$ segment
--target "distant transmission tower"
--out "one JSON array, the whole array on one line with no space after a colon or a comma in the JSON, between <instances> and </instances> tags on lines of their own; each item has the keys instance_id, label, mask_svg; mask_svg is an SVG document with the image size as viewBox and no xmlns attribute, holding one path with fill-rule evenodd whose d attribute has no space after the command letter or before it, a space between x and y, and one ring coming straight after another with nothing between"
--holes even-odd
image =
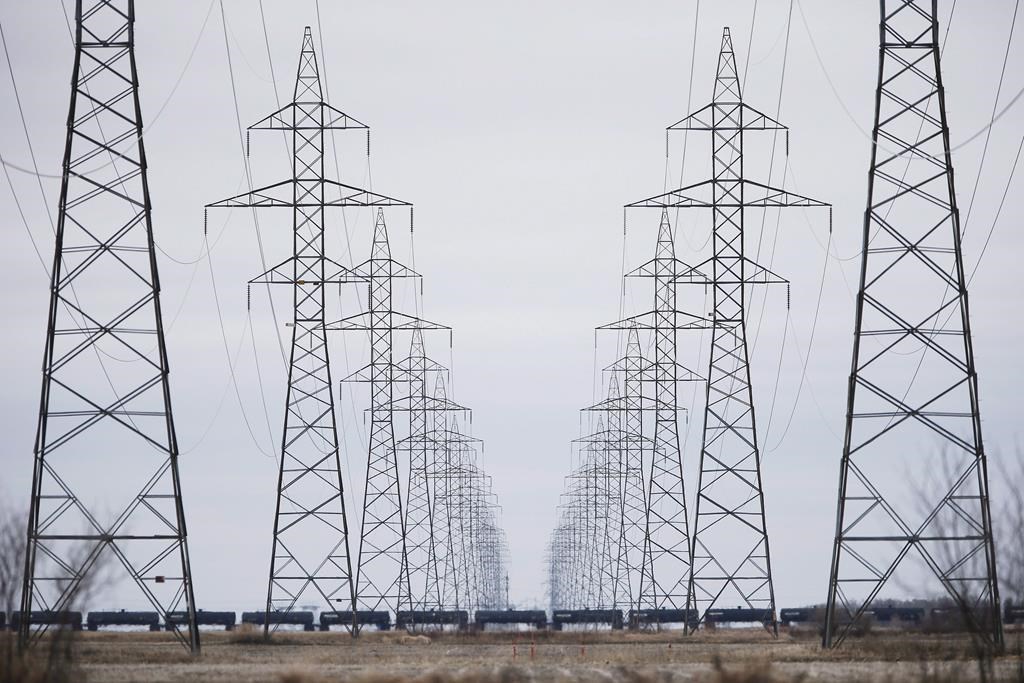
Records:
<instances>
[{"instance_id":1,"label":"distant transmission tower","mask_svg":"<svg viewBox=\"0 0 1024 683\"><path fill-rule=\"evenodd\" d=\"M445 330L449 329L394 310L392 302L393 280L397 278L420 278L419 274L392 259L388 234L383 209L378 209L370 258L352 271L368 283L368 310L329 324L327 330L369 332L371 364L352 377L355 381L369 381L371 388L371 424L355 591L357 603L366 610L388 609L393 612L411 608L412 602L406 527L401 490L394 420L396 409L394 389L400 379L393 356L394 334L395 330Z\"/></svg>"},{"instance_id":2,"label":"distant transmission tower","mask_svg":"<svg viewBox=\"0 0 1024 683\"><path fill-rule=\"evenodd\" d=\"M41 611L63 612L76 609L103 557L116 558L182 643L193 652L200 651L178 468L178 449L170 399L167 356L161 312L135 53L133 0L77 0L75 7L75 57L59 207L28 528L19 641L24 648L39 640L48 627L31 619ZM182 609L188 614L183 628L166 616Z\"/></svg>"},{"instance_id":3,"label":"distant transmission tower","mask_svg":"<svg viewBox=\"0 0 1024 683\"><path fill-rule=\"evenodd\" d=\"M616 572L619 584L616 590L616 602L636 607L639 603L640 578L643 570L644 546L647 528L647 505L643 455L645 444L643 433L643 405L642 384L646 375L652 372L652 364L641 355L639 337L634 327L628 330L625 355L607 370L622 375L624 391L621 398L622 412L619 450L621 473L621 505L622 531L619 543Z\"/></svg>"},{"instance_id":4,"label":"distant transmission tower","mask_svg":"<svg viewBox=\"0 0 1024 683\"><path fill-rule=\"evenodd\" d=\"M289 285L293 296L292 339L266 610L265 633L277 624L270 614L291 611L308 592L330 611L340 602L355 609L355 585L352 570L324 310L325 285L364 282L367 277L353 273L325 256L324 237L327 207L408 206L404 202L324 178L325 130L368 130L366 126L324 102L310 27L305 27L293 102L249 128L290 133L293 156L293 178L209 205L213 207L287 208L292 210L293 255L249 283Z\"/></svg>"},{"instance_id":5,"label":"distant transmission tower","mask_svg":"<svg viewBox=\"0 0 1024 683\"><path fill-rule=\"evenodd\" d=\"M443 376L449 369L426 355L422 329L417 327L413 329L409 356L394 363L395 382L406 387L405 395L391 401L391 411L408 413L409 434L395 443L399 452L408 454L408 473L404 511L411 610L441 609L443 604L442 556L447 553L447 531L443 529L438 511L443 509L447 490L442 487L439 498L436 484L440 464L443 468L443 449L438 449L437 419L445 420L448 413L469 411L465 408L428 390L428 375L436 375L443 389ZM441 428L440 439L447 438Z\"/></svg>"},{"instance_id":6,"label":"distant transmission tower","mask_svg":"<svg viewBox=\"0 0 1024 683\"><path fill-rule=\"evenodd\" d=\"M654 415L654 426L651 463L648 470L644 543L636 609L685 609L689 607L687 590L690 562L690 541L678 425L678 381L696 378L677 363L677 337L679 331L707 328L709 324L704 318L679 311L676 304L676 283L694 269L675 257L674 237L667 212L663 210L657 238L655 257L631 271L626 277L652 278L654 283L654 309L599 328L635 334L638 329L653 332L655 357L647 371L641 373L640 381L654 386L653 398L647 400L647 407ZM641 360L627 355L626 371ZM639 435L630 435L629 442L638 445L642 442ZM627 386L627 408L629 401L631 386Z\"/></svg>"},{"instance_id":7,"label":"distant transmission tower","mask_svg":"<svg viewBox=\"0 0 1024 683\"><path fill-rule=\"evenodd\" d=\"M936 0L881 0L880 59L872 153L845 438L840 473L837 523L829 586L824 647L839 645L887 584L900 564L913 557L937 577L972 631L1001 646L1003 640L985 456L983 448L977 384L961 248L961 227L954 186L948 125L940 67L939 31Z\"/></svg>"},{"instance_id":8,"label":"distant transmission tower","mask_svg":"<svg viewBox=\"0 0 1024 683\"><path fill-rule=\"evenodd\" d=\"M743 103L730 32L724 28L713 102L672 126L669 131L703 131L712 133L712 179L628 206L661 208L665 225L667 208L707 208L713 211L713 257L676 279L679 284L711 285L713 296L712 337L695 516L688 593L701 621L715 604L739 605L764 611L763 622L777 633L777 626L757 435L746 336L746 292L748 286L786 282L745 256L744 216L747 208L824 207L828 204L744 179L743 136L749 131L786 130L782 125Z\"/></svg>"},{"instance_id":9,"label":"distant transmission tower","mask_svg":"<svg viewBox=\"0 0 1024 683\"><path fill-rule=\"evenodd\" d=\"M460 569L464 558L461 553L462 533L457 499L458 483L455 459L463 437L450 429L450 411L436 409L432 414L432 427L429 433L433 463L430 474L432 486L434 544L437 564L436 587L429 582L432 577L428 574L427 595L439 594L443 609L460 609L464 607L466 596L466 589ZM436 373L432 399L439 405L448 404L444 373Z\"/></svg>"},{"instance_id":10,"label":"distant transmission tower","mask_svg":"<svg viewBox=\"0 0 1024 683\"><path fill-rule=\"evenodd\" d=\"M409 474L408 478L405 525L412 609L441 609L441 598L438 588L437 550L434 533L433 504L430 475L432 450L428 435L428 417L431 411L428 405L432 397L427 391L427 358L421 329L415 329L412 334L410 354L404 366L408 374L409 434L401 448L409 453Z\"/></svg>"}]
</instances>

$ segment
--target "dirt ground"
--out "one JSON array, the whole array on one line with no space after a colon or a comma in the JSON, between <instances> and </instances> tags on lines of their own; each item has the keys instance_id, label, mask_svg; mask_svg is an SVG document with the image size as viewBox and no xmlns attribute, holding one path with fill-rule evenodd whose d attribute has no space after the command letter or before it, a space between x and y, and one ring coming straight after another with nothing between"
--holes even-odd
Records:
<instances>
[{"instance_id":1,"label":"dirt ground","mask_svg":"<svg viewBox=\"0 0 1024 683\"><path fill-rule=\"evenodd\" d=\"M76 678L107 683L208 681L215 682L319 683L329 681L384 683L392 681L530 683L537 681L597 681L638 683L688 681L716 683L785 683L791 681L915 681L934 683L983 680L964 637L876 632L847 642L840 650L823 652L814 633L782 633L777 641L761 630L734 630L683 635L677 632L645 633L616 632L510 633L418 636L394 633L365 633L356 642L343 632L319 633L278 632L268 644L256 632L202 632L202 655L193 658L168 634L140 632L83 633L77 643ZM1016 635L1009 633L1012 653L995 661L996 681L1024 681L1024 668Z\"/></svg>"}]
</instances>

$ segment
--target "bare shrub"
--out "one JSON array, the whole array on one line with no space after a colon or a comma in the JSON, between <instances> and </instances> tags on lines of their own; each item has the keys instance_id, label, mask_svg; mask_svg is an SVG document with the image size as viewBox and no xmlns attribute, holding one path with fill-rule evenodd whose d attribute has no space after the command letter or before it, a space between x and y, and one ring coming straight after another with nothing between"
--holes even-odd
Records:
<instances>
[{"instance_id":1,"label":"bare shrub","mask_svg":"<svg viewBox=\"0 0 1024 683\"><path fill-rule=\"evenodd\" d=\"M80 633L67 624L56 628L50 628L34 647L22 651L18 646L18 635L13 629L0 635L0 683L70 683L85 680L85 675L76 667L75 650ZM0 606L12 620L14 612L19 611L23 581L27 534L27 516L0 506ZM66 607L66 611L80 611L82 605L86 604L96 588L103 583L104 563L97 561L87 576L75 586ZM80 566L91 549L87 543L72 551L70 561L73 566Z\"/></svg>"}]
</instances>

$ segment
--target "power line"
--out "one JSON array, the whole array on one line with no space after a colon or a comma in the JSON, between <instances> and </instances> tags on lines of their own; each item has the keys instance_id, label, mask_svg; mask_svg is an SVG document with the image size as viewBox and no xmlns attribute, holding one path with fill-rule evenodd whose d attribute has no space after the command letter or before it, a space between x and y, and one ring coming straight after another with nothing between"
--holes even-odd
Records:
<instances>
[{"instance_id":1,"label":"power line","mask_svg":"<svg viewBox=\"0 0 1024 683\"><path fill-rule=\"evenodd\" d=\"M995 120L1000 97L1004 83L1013 36L1021 0L1017 0L1015 4L1002 65L992 109L989 125L985 129L985 138L984 145L967 210L963 223L961 237L962 238L970 222L970 218L975 204L982 174L984 169L991 139L992 126Z\"/></svg>"},{"instance_id":2,"label":"power line","mask_svg":"<svg viewBox=\"0 0 1024 683\"><path fill-rule=\"evenodd\" d=\"M253 188L253 183L250 164L245 153L246 148L241 117L236 84L231 56L226 16L223 0L219 0L223 31L225 48L239 141L242 152L247 186L251 192ZM277 340L283 364L287 364L287 358L283 343L280 336L280 327L269 284L266 288ZM267 265L259 221L258 212L253 208L252 212L261 264L263 271L267 271Z\"/></svg>"},{"instance_id":3,"label":"power line","mask_svg":"<svg viewBox=\"0 0 1024 683\"><path fill-rule=\"evenodd\" d=\"M175 95L184 77L191 65L201 39L204 34L216 0L211 0L199 31L194 41L188 57L184 65L180 71L170 91L159 108L156 114L144 128L145 133L151 131ZM0 164L17 171L40 178L61 179L62 174L42 173L34 163L31 169L4 159L0 154ZM93 172L104 168L114 163L113 158L106 163L91 170ZM64 11L66 21L70 32L70 26L66 8L61 0L61 4ZM134 137L124 141L124 144L134 143ZM72 42L74 38L72 33Z\"/></svg>"}]
</instances>

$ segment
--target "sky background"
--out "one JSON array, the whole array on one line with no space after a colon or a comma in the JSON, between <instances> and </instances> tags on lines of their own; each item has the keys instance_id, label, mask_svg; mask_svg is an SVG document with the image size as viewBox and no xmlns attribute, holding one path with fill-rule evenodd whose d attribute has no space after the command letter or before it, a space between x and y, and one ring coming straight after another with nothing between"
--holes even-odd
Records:
<instances>
[{"instance_id":1,"label":"sky background","mask_svg":"<svg viewBox=\"0 0 1024 683\"><path fill-rule=\"evenodd\" d=\"M250 214L210 213L208 252L203 233L203 204L240 192L245 175L236 114L247 127L290 98L303 27L312 24L330 102L373 127L371 167L366 162L364 137L338 138L341 179L416 203L414 250L405 220L391 221L392 252L425 275L424 299L403 288L395 301L454 328L454 342L428 338L428 352L454 366L454 398L474 409L472 432L483 439L511 550L511 598L519 606L543 604L544 552L585 406L602 392L595 370L614 358L616 339L602 336L595 352L594 327L651 307L646 289L620 287L622 270L651 258L659 215L632 213L624 240L621 205L677 186L710 176L707 141L691 138L683 166L681 137L666 148L664 128L710 101L723 25L731 28L748 103L790 126L789 162L770 135L747 147L748 175L834 204L831 242L825 213L797 210L749 222L749 239L764 263L793 282L789 312L783 290L753 297L752 358L777 601L783 607L825 599L849 367L878 50L878 5L827 0L719 0L699 4L692 1L627 3L596 1L319 3L308 0L263 0L267 34L256 1L234 0L217 1L137 2L137 52L175 415L197 603L204 608L252 609L264 600L285 373L266 293L255 290L247 312L245 282L261 271ZM0 184L0 317L4 328L0 378L0 500L17 509L27 506L48 297L46 277L29 236L49 263L59 181L7 169L28 225L27 234L6 179ZM968 272L979 262L1024 131L1020 104L995 124L982 168L985 135L959 145L988 124L1015 6L1011 0L980 0L956 7L943 62ZM0 72L0 155L23 168L32 163L10 76L16 78L29 137L41 173L57 175L62 157L73 50L60 0L1 0L0 15L12 70ZM1019 442L1020 320L1021 180L1018 174L970 286L984 428L997 508L1003 470ZM346 469L358 492L365 443L364 390L343 391L338 410L345 433ZM367 258L372 225L368 212L332 217L328 249L342 264ZM287 177L285 149L278 138L253 135L251 162L257 185ZM696 264L708 233L707 217L678 216L677 253ZM290 218L283 213L260 219L269 262L286 256ZM334 339L335 379L365 364L363 341ZM1014 36L999 108L1024 87L1024 49ZM700 432L685 423L684 469L692 492ZM109 596L118 607L142 606L140 597ZM227 362L238 348L235 389ZM281 294L273 304L281 316L288 303ZM942 0L943 31L952 4Z\"/></svg>"}]
</instances>

